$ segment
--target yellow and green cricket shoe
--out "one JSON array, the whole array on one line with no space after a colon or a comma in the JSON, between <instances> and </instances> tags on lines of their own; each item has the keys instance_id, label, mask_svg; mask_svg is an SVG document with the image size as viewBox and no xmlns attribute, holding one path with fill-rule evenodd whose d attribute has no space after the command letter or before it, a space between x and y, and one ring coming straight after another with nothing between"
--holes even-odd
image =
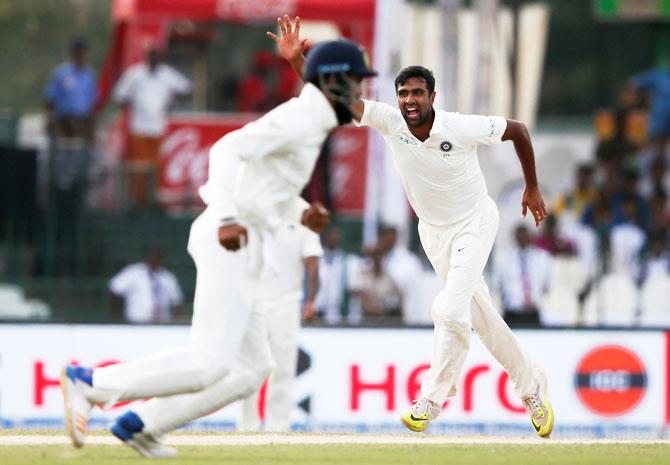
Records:
<instances>
[{"instance_id":1,"label":"yellow and green cricket shoe","mask_svg":"<svg viewBox=\"0 0 670 465\"><path fill-rule=\"evenodd\" d=\"M422 396L414 405L401 414L401 422L409 429L416 432L423 432L431 421L438 417L441 411L441 407L437 404Z\"/></svg>"},{"instance_id":2,"label":"yellow and green cricket shoe","mask_svg":"<svg viewBox=\"0 0 670 465\"><path fill-rule=\"evenodd\" d=\"M547 391L547 377L543 376L543 381L538 384L537 391L526 398L523 399L523 403L531 418L531 422L533 427L539 436L545 438L549 438L554 426L554 412L548 400Z\"/></svg>"}]
</instances>

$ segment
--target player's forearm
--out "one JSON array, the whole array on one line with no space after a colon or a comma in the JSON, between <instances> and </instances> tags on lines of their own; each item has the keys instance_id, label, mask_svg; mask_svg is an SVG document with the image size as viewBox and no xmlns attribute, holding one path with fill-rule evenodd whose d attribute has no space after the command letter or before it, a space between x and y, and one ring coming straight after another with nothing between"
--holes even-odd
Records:
<instances>
[{"instance_id":1,"label":"player's forearm","mask_svg":"<svg viewBox=\"0 0 670 465\"><path fill-rule=\"evenodd\" d=\"M319 288L318 261L320 260L316 257L307 257L305 261L306 273L306 302L314 302L317 293Z\"/></svg>"}]
</instances>

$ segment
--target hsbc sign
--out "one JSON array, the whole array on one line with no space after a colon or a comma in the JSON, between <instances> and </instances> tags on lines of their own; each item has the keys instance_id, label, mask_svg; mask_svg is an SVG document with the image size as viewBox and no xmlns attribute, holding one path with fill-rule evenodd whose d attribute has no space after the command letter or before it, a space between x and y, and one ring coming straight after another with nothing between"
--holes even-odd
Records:
<instances>
[{"instance_id":1,"label":"hsbc sign","mask_svg":"<svg viewBox=\"0 0 670 465\"><path fill-rule=\"evenodd\" d=\"M399 427L398 413L419 396L420 385L427 371L432 343L432 329L343 329L309 328L301 332L302 363L295 391L296 408L292 419L301 427L315 430ZM546 369L550 378L550 396L557 415L557 427L589 427L628 426L634 428L661 428L670 420L667 416L668 338L664 332L518 331L518 336L535 361ZM136 358L158 349L188 343L188 327L166 326L0 325L0 424L31 426L59 425L62 420L62 400L58 385L59 369L69 362L98 366ZM436 431L450 425L528 425L528 418L506 374L474 335L458 386L458 394L446 402L443 413L436 423ZM207 427L230 428L237 416L237 407L232 406L207 417ZM106 420L119 414L127 406L119 405L108 411L95 410L93 423L103 427Z\"/></svg>"}]
</instances>

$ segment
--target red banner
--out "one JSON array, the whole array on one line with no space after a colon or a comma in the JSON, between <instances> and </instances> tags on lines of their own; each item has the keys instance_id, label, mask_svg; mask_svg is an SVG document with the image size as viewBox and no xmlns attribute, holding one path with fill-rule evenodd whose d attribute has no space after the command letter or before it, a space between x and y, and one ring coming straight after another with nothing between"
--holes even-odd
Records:
<instances>
[{"instance_id":1,"label":"red banner","mask_svg":"<svg viewBox=\"0 0 670 465\"><path fill-rule=\"evenodd\" d=\"M220 137L240 127L253 119L253 115L238 115L234 117L217 116L181 117L172 119L161 147L160 156L159 200L169 209L179 206L200 205L197 190L207 179L209 149ZM341 214L352 215L362 215L364 209L367 150L367 131L351 127L337 129L332 139L330 166L331 174L331 191L336 211Z\"/></svg>"}]
</instances>

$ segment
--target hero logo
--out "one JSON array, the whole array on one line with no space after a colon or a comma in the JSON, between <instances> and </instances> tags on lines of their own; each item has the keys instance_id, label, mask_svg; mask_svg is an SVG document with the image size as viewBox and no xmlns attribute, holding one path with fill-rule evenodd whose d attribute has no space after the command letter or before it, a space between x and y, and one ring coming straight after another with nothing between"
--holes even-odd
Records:
<instances>
[{"instance_id":1,"label":"hero logo","mask_svg":"<svg viewBox=\"0 0 670 465\"><path fill-rule=\"evenodd\" d=\"M397 384L398 377L396 365L386 365L385 376L381 379L371 380L363 375L361 365L353 364L350 368L350 403L349 408L353 411L358 411L362 408L360 399L365 395L377 394L385 396L385 410L391 412L398 408L398 399L406 398L407 402L401 402L400 408L420 397L420 390L422 378L430 366L426 364L420 365L411 370L405 383L400 384L405 388L398 393ZM523 406L513 401L508 393L509 378L506 372L490 373L491 367L485 364L471 366L463 375L462 396L455 398L463 401L462 410L467 413L473 412L475 408L475 394L477 382L482 380L487 374L491 374L495 377L496 395L499 404L509 413L522 414L526 412ZM446 408L450 403L448 399L442 407Z\"/></svg>"},{"instance_id":2,"label":"hero logo","mask_svg":"<svg viewBox=\"0 0 670 465\"><path fill-rule=\"evenodd\" d=\"M574 382L576 391L579 398L586 407L595 413L606 416L617 416L625 414L635 408L643 398L647 388L647 377L644 365L637 355L628 349L620 346L610 345L596 348L585 355L577 366Z\"/></svg>"}]
</instances>

